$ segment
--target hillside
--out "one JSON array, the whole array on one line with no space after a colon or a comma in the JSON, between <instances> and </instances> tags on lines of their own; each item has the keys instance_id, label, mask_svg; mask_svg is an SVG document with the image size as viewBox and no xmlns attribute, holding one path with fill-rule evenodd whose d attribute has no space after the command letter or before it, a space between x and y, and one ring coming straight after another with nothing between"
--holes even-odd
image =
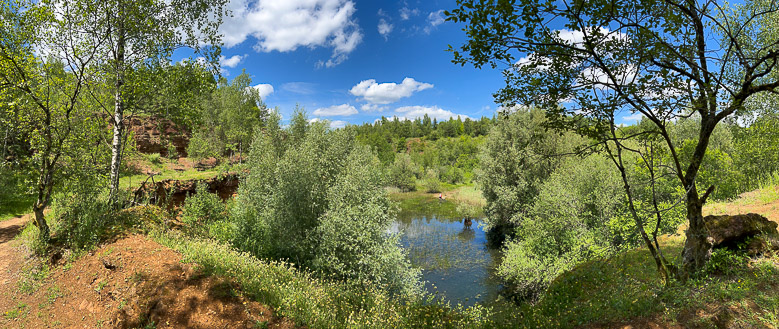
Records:
<instances>
[{"instance_id":1,"label":"hillside","mask_svg":"<svg viewBox=\"0 0 779 329\"><path fill-rule=\"evenodd\" d=\"M49 264L28 256L25 246L13 239L27 220L25 216L0 223L0 307L3 315L0 319L0 327L11 328L77 327L158 328L294 328L292 321L275 317L272 309L243 297L229 278L210 275L200 270L197 264L182 264L182 255L141 235L124 236L105 244L83 256L63 255Z\"/></svg>"}]
</instances>

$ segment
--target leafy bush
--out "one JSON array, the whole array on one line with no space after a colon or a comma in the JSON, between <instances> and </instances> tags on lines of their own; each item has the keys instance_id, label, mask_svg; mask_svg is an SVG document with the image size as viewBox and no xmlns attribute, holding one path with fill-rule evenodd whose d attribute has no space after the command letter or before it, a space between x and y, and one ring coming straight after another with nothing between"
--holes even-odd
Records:
<instances>
[{"instance_id":1,"label":"leafy bush","mask_svg":"<svg viewBox=\"0 0 779 329\"><path fill-rule=\"evenodd\" d=\"M540 109L522 110L500 117L491 130L480 150L479 157L480 168L476 172L476 179L487 202L485 212L487 216L484 222L493 242L501 242L506 234L511 234L523 217L514 215L527 212L538 193L541 183L546 180L559 165L563 157L557 155L571 152L574 148L583 142L582 138L569 133L559 134L545 127L545 112Z\"/></svg>"},{"instance_id":2,"label":"leafy bush","mask_svg":"<svg viewBox=\"0 0 779 329\"><path fill-rule=\"evenodd\" d=\"M75 250L84 250L89 249L108 238L118 234L135 225L134 218L125 211L120 211L121 206L130 202L130 191L118 191L114 202L110 201L108 190L101 182L106 182L98 177L91 177L85 172L82 178L70 180L63 188L63 192L56 194L53 201L51 220L51 229L52 235L56 241L67 248Z\"/></svg>"},{"instance_id":3,"label":"leafy bush","mask_svg":"<svg viewBox=\"0 0 779 329\"><path fill-rule=\"evenodd\" d=\"M624 206L621 188L621 180L615 174L616 169L610 164L608 159L599 155L592 155L585 158L571 158L564 161L547 180L540 185L539 193L527 213L515 214L524 218L513 220L518 223L516 238L506 245L504 260L498 271L499 275L514 286L516 293L525 297L536 297L561 273L584 261L611 253L617 249L612 243L611 236L606 224L610 218L620 213Z\"/></svg>"},{"instance_id":4,"label":"leafy bush","mask_svg":"<svg viewBox=\"0 0 779 329\"><path fill-rule=\"evenodd\" d=\"M704 272L712 274L721 274L730 275L746 268L749 262L749 259L743 251L727 249L728 248L720 248L722 249L717 249L712 252L710 260L706 264L705 270Z\"/></svg>"},{"instance_id":5,"label":"leafy bush","mask_svg":"<svg viewBox=\"0 0 779 329\"><path fill-rule=\"evenodd\" d=\"M223 154L221 152L224 147L222 142L215 140L214 136L208 132L200 130L196 130L190 139L187 148L187 152L188 156L196 161L211 157L218 158Z\"/></svg>"},{"instance_id":6,"label":"leafy bush","mask_svg":"<svg viewBox=\"0 0 779 329\"><path fill-rule=\"evenodd\" d=\"M161 157L159 153L154 153L147 155L147 160L151 163L155 165L161 165Z\"/></svg>"},{"instance_id":7,"label":"leafy bush","mask_svg":"<svg viewBox=\"0 0 779 329\"><path fill-rule=\"evenodd\" d=\"M425 192L430 193L436 193L441 192L441 184L437 170L432 169L428 169L425 174L422 184Z\"/></svg>"},{"instance_id":8,"label":"leafy bush","mask_svg":"<svg viewBox=\"0 0 779 329\"><path fill-rule=\"evenodd\" d=\"M460 183L464 181L464 172L462 169L452 166L443 166L439 171L441 174L441 180L448 183L452 184L456 184Z\"/></svg>"},{"instance_id":9,"label":"leafy bush","mask_svg":"<svg viewBox=\"0 0 779 329\"><path fill-rule=\"evenodd\" d=\"M297 112L288 129L281 129L277 123L278 117L273 118L264 132L256 135L247 164L248 172L240 185L236 206L232 212L236 225L234 245L261 258L286 259L310 268L327 277L385 286L388 290L400 293L415 290L418 281L395 237L386 234L392 218L388 197L382 188L379 163L367 147L358 147L354 140L353 132L346 130L331 130L323 123L308 124L303 113Z\"/></svg>"},{"instance_id":10,"label":"leafy bush","mask_svg":"<svg viewBox=\"0 0 779 329\"><path fill-rule=\"evenodd\" d=\"M182 208L182 213L181 217L183 222L187 225L187 231L194 234L203 235L207 235L209 226L217 222L225 221L227 218L226 206L218 196L213 193L209 193L205 184L198 184L195 193L188 196Z\"/></svg>"},{"instance_id":11,"label":"leafy bush","mask_svg":"<svg viewBox=\"0 0 779 329\"><path fill-rule=\"evenodd\" d=\"M393 163L389 166L388 175L389 184L400 189L405 192L416 190L416 176L419 170L417 166L413 162L410 156L405 153L400 153L395 156Z\"/></svg>"}]
</instances>

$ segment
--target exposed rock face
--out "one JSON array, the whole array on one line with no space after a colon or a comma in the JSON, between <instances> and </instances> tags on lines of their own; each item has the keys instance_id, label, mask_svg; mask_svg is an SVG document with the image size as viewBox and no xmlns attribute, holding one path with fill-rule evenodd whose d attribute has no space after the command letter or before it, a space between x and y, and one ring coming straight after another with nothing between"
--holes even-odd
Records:
<instances>
[{"instance_id":1,"label":"exposed rock face","mask_svg":"<svg viewBox=\"0 0 779 329\"><path fill-rule=\"evenodd\" d=\"M751 213L749 214L733 215L707 216L703 219L709 232L709 241L714 248L736 248L741 244L745 244L747 251L750 255L755 255L763 252L767 250L779 250L779 234L777 231L777 224L758 214ZM754 238L748 243L746 243L749 238Z\"/></svg>"},{"instance_id":2,"label":"exposed rock face","mask_svg":"<svg viewBox=\"0 0 779 329\"><path fill-rule=\"evenodd\" d=\"M137 150L142 153L147 154L158 153L162 156L168 157L168 149L165 142L171 142L176 149L176 157L187 157L186 149L190 138L190 132L184 127L178 125L167 119L151 116L152 117L142 118L135 117L129 120L126 120L125 124L134 136Z\"/></svg>"},{"instance_id":3,"label":"exposed rock face","mask_svg":"<svg viewBox=\"0 0 779 329\"><path fill-rule=\"evenodd\" d=\"M136 198L142 198L149 196L151 202L159 205L166 204L170 207L174 206L181 205L189 194L194 194L198 184L206 184L207 188L210 193L216 193L222 200L226 200L232 197L238 189L239 181L239 175L234 173L219 177L215 177L210 179L192 180L165 180L154 182L148 181L143 184L135 193ZM170 195L171 201L167 200L168 195Z\"/></svg>"}]
</instances>

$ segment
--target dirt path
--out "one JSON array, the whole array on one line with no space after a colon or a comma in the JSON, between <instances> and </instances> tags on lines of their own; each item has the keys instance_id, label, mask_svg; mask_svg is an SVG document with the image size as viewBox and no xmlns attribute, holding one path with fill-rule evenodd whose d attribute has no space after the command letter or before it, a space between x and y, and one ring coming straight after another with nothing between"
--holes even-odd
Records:
<instances>
[{"instance_id":1,"label":"dirt path","mask_svg":"<svg viewBox=\"0 0 779 329\"><path fill-rule=\"evenodd\" d=\"M18 274L19 265L23 262L18 253L13 246L13 240L23 228L30 216L26 215L25 216L17 217L4 221L0 222L0 293L5 292L8 285L17 280L13 280Z\"/></svg>"}]
</instances>

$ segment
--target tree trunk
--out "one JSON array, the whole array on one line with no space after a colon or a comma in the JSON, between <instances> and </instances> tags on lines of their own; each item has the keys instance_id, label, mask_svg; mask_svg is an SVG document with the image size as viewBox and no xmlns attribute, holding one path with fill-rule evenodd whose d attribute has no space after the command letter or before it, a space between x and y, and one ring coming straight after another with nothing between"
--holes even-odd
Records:
<instances>
[{"instance_id":1,"label":"tree trunk","mask_svg":"<svg viewBox=\"0 0 779 329\"><path fill-rule=\"evenodd\" d=\"M110 170L110 187L111 191L110 196L112 202L116 200L119 182L119 170L121 165L122 155L122 137L124 133L123 113L124 107L122 93L122 89L124 82L124 77L123 73L125 57L125 33L122 22L123 18L120 11L117 34L116 71L116 78L114 95L115 97L115 103L114 122L112 144L112 154Z\"/></svg>"},{"instance_id":2,"label":"tree trunk","mask_svg":"<svg viewBox=\"0 0 779 329\"><path fill-rule=\"evenodd\" d=\"M686 205L687 207L687 215L689 226L686 232L686 242L682 253L683 259L683 272L685 277L703 268L710 258L713 245L709 239L709 235L703 220L702 209L703 205L697 194L696 188L692 188L688 194Z\"/></svg>"},{"instance_id":3,"label":"tree trunk","mask_svg":"<svg viewBox=\"0 0 779 329\"><path fill-rule=\"evenodd\" d=\"M38 199L33 207L34 217L35 215L34 223L39 230L39 237L43 242L48 242L50 238L50 231L44 216L44 212L45 206L42 200Z\"/></svg>"}]
</instances>

